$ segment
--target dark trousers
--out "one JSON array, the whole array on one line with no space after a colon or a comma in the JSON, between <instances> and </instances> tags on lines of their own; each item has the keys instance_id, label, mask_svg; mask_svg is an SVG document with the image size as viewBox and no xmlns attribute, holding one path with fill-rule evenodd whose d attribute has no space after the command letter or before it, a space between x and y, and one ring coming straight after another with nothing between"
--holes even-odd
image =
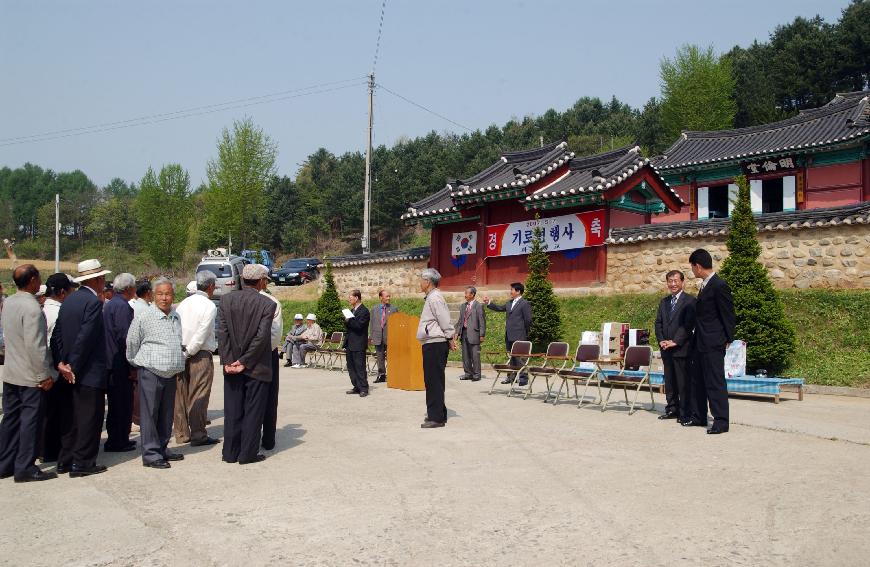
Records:
<instances>
[{"instance_id":1,"label":"dark trousers","mask_svg":"<svg viewBox=\"0 0 870 567\"><path fill-rule=\"evenodd\" d=\"M57 461L61 450L61 442L63 434L71 427L73 411L72 392L72 385L61 376L44 396L45 402L40 454L44 462L52 462Z\"/></svg>"},{"instance_id":2,"label":"dark trousers","mask_svg":"<svg viewBox=\"0 0 870 567\"><path fill-rule=\"evenodd\" d=\"M140 433L143 463L151 463L165 458L167 448L172 432L176 391L177 385L175 376L164 378L142 367L139 371L140 415Z\"/></svg>"},{"instance_id":3,"label":"dark trousers","mask_svg":"<svg viewBox=\"0 0 870 567\"><path fill-rule=\"evenodd\" d=\"M272 449L275 445L275 441L278 411L279 379L279 361L277 348L272 351L272 381L268 384L267 399L265 407L263 424L262 425L262 444L265 449Z\"/></svg>"},{"instance_id":4,"label":"dark trousers","mask_svg":"<svg viewBox=\"0 0 870 567\"><path fill-rule=\"evenodd\" d=\"M726 382L724 372L724 350L716 350L708 352L695 352L692 385L692 396L694 400L694 419L706 423L707 419L707 404L713 417L713 425L723 426L727 427L729 422L729 406Z\"/></svg>"},{"instance_id":5,"label":"dark trousers","mask_svg":"<svg viewBox=\"0 0 870 567\"><path fill-rule=\"evenodd\" d=\"M369 387L365 365L365 359L366 355L364 351L346 351L346 362L351 382L353 388L360 392L368 392Z\"/></svg>"},{"instance_id":6,"label":"dark trousers","mask_svg":"<svg viewBox=\"0 0 870 567\"><path fill-rule=\"evenodd\" d=\"M511 357L509 363L513 366L521 366L525 363L524 359L513 357ZM515 341L506 341L506 349L509 354L512 346ZM528 375L525 371L520 374L520 380L524 381L528 379ZM513 376L513 373L510 375Z\"/></svg>"},{"instance_id":7,"label":"dark trousers","mask_svg":"<svg viewBox=\"0 0 870 567\"><path fill-rule=\"evenodd\" d=\"M440 423L447 423L447 411L444 399L445 395L445 369L447 361L449 346L447 342L422 344L423 369L426 394L427 414L428 420Z\"/></svg>"},{"instance_id":8,"label":"dark trousers","mask_svg":"<svg viewBox=\"0 0 870 567\"><path fill-rule=\"evenodd\" d=\"M376 358L377 365L378 377L386 376L386 366L387 344L383 343L375 346L375 350Z\"/></svg>"},{"instance_id":9,"label":"dark trousers","mask_svg":"<svg viewBox=\"0 0 870 567\"><path fill-rule=\"evenodd\" d=\"M121 368L114 369L109 371L107 394L108 407L106 419L107 440L105 444L105 449L121 449L130 443L130 438L133 410L133 382L129 379L130 368L124 364Z\"/></svg>"},{"instance_id":10,"label":"dark trousers","mask_svg":"<svg viewBox=\"0 0 870 567\"><path fill-rule=\"evenodd\" d=\"M258 454L261 432L268 395L269 384L255 379L245 374L224 374L224 439L222 452L223 460L227 462L250 461Z\"/></svg>"},{"instance_id":11,"label":"dark trousers","mask_svg":"<svg viewBox=\"0 0 870 567\"><path fill-rule=\"evenodd\" d=\"M35 462L41 430L44 404L44 392L36 387L28 387L4 383L2 393L3 416L0 425L0 474L12 474L22 476L36 471Z\"/></svg>"},{"instance_id":12,"label":"dark trousers","mask_svg":"<svg viewBox=\"0 0 870 567\"><path fill-rule=\"evenodd\" d=\"M666 395L666 413L675 413L684 419L689 419L692 413L690 395L691 376L690 374L691 362L689 357L674 357L663 351L662 357Z\"/></svg>"},{"instance_id":13,"label":"dark trousers","mask_svg":"<svg viewBox=\"0 0 870 567\"><path fill-rule=\"evenodd\" d=\"M61 450L57 460L59 464L67 465L71 464L81 467L90 467L95 464L98 453L105 409L105 391L100 388L95 388L78 384L73 384L71 389L72 399L72 414L61 440Z\"/></svg>"},{"instance_id":14,"label":"dark trousers","mask_svg":"<svg viewBox=\"0 0 870 567\"><path fill-rule=\"evenodd\" d=\"M481 378L481 368L480 347L479 343L473 344L467 341L465 337L464 329L461 336L462 357L464 373L466 377L478 379Z\"/></svg>"}]
</instances>

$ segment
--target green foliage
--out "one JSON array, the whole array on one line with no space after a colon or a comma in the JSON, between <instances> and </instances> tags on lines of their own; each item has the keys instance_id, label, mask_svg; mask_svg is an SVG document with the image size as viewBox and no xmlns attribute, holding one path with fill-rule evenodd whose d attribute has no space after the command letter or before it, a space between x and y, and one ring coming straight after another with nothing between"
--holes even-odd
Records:
<instances>
[{"instance_id":1,"label":"green foliage","mask_svg":"<svg viewBox=\"0 0 870 567\"><path fill-rule=\"evenodd\" d=\"M179 264L183 258L188 236L192 206L189 190L190 182L188 173L178 164L171 164L163 167L157 176L150 167L141 181L136 204L137 215L141 228L141 238L144 249L159 267L168 268Z\"/></svg>"},{"instance_id":2,"label":"green foliage","mask_svg":"<svg viewBox=\"0 0 870 567\"><path fill-rule=\"evenodd\" d=\"M739 176L734 180L738 187L738 198L731 216L729 233L726 243L729 253L719 272L721 276L729 285L732 291L737 321L735 337L747 341L747 370L752 371L759 368L767 369L771 374L779 372L786 367L789 359L795 349L795 331L785 316L782 303L774 288L766 269L758 259L762 249L757 239L757 229L751 210L749 184L745 176Z\"/></svg>"},{"instance_id":3,"label":"green foliage","mask_svg":"<svg viewBox=\"0 0 870 567\"><path fill-rule=\"evenodd\" d=\"M138 249L138 220L136 216L135 201L131 196L125 194L121 196L112 196L94 206L90 213L90 219L85 229L85 234L96 242L104 244L109 244L115 247L122 246L132 251Z\"/></svg>"},{"instance_id":4,"label":"green foliage","mask_svg":"<svg viewBox=\"0 0 870 567\"><path fill-rule=\"evenodd\" d=\"M660 70L662 85L661 124L669 139L674 140L679 136L682 130L714 130L732 127L736 106L732 96L734 84L730 58L716 56L711 45L705 49L692 45L685 45L679 49L673 60L665 58L661 61Z\"/></svg>"},{"instance_id":5,"label":"green foliage","mask_svg":"<svg viewBox=\"0 0 870 567\"><path fill-rule=\"evenodd\" d=\"M527 257L528 269L528 275L526 280L524 297L530 302L532 309L532 322L528 337L533 343L536 352L544 352L549 343L558 340L562 335L562 326L559 309L549 276L550 261L543 243L543 227L539 225L533 230L532 247ZM536 214L536 219L541 218Z\"/></svg>"},{"instance_id":6,"label":"green foliage","mask_svg":"<svg viewBox=\"0 0 870 567\"><path fill-rule=\"evenodd\" d=\"M341 312L342 306L337 291L333 275L331 262L327 261L324 273L322 274L325 284L324 290L317 302L315 312L318 323L325 334L344 330L344 318Z\"/></svg>"}]
</instances>

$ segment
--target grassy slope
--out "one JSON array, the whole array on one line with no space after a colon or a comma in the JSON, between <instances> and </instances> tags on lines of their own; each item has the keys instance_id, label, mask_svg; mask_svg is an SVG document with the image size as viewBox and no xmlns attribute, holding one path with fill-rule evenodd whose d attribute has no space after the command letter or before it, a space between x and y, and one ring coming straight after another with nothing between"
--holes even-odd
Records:
<instances>
[{"instance_id":1,"label":"grassy slope","mask_svg":"<svg viewBox=\"0 0 870 567\"><path fill-rule=\"evenodd\" d=\"M805 378L808 383L844 386L870 386L870 291L841 291L811 290L782 292L786 313L795 326L798 339L798 350L785 374ZM561 306L564 332L563 339L575 346L582 330L597 330L604 321L628 322L634 327L652 329L657 306L660 296L647 294L603 297L596 296L558 299ZM487 310L488 333L483 351L504 350L504 314ZM284 301L285 321L298 311L305 314L314 310L315 302ZM423 299L398 299L394 302L404 313L419 314ZM459 359L454 352L450 358Z\"/></svg>"}]
</instances>

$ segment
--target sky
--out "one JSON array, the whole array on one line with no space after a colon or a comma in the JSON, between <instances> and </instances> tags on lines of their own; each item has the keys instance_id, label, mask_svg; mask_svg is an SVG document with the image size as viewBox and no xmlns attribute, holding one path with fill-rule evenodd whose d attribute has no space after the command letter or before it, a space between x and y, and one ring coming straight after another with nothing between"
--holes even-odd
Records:
<instances>
[{"instance_id":1,"label":"sky","mask_svg":"<svg viewBox=\"0 0 870 567\"><path fill-rule=\"evenodd\" d=\"M322 146L337 154L365 149L368 104L364 77L372 71L382 0L248 1L203 0L149 1L0 1L0 166L17 167L29 162L58 171L82 170L101 187L115 177L138 182L148 168L178 162L190 172L193 187L206 180L206 163L215 157L218 135L235 121L249 116L278 145L278 174L293 176L308 156ZM463 127L478 129L552 109L565 110L581 96L616 97L638 108L659 92L658 62L684 44L712 45L719 52L765 40L777 25L818 14L833 24L849 0L647 0L596 1L506 0L387 0L375 76L378 84L452 121L451 123L380 88L375 92L374 143L387 145L432 131L464 133ZM82 134L80 129L97 125L101 131Z\"/></svg>"}]
</instances>

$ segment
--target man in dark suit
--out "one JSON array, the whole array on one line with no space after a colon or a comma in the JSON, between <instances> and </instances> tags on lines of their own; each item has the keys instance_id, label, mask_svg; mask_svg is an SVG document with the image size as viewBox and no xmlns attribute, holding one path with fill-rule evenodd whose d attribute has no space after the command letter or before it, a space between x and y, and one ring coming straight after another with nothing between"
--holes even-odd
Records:
<instances>
[{"instance_id":1,"label":"man in dark suit","mask_svg":"<svg viewBox=\"0 0 870 567\"><path fill-rule=\"evenodd\" d=\"M655 322L655 333L660 346L663 365L667 404L665 411L658 419L688 419L690 415L689 385L690 350L694 325L695 297L683 291L684 283L684 274L678 270L672 270L665 275L669 293L660 303Z\"/></svg>"},{"instance_id":2,"label":"man in dark suit","mask_svg":"<svg viewBox=\"0 0 870 567\"><path fill-rule=\"evenodd\" d=\"M361 397L368 397L369 389L365 359L368 341L367 336L370 319L370 311L361 303L361 290L352 290L348 297L352 316L346 316L345 325L346 329L343 346L345 351L346 363L353 388L345 393L349 394L357 394Z\"/></svg>"},{"instance_id":3,"label":"man in dark suit","mask_svg":"<svg viewBox=\"0 0 870 567\"><path fill-rule=\"evenodd\" d=\"M265 455L258 453L261 429L263 425L272 374L272 352L271 329L276 307L275 302L258 292L256 288L260 281L268 276L268 271L263 265L251 264L244 267L242 275L244 289L226 294L220 300L216 331L219 353L224 372L224 389L225 423L223 453L223 461L230 463L249 464L265 460Z\"/></svg>"},{"instance_id":4,"label":"man in dark suit","mask_svg":"<svg viewBox=\"0 0 870 567\"><path fill-rule=\"evenodd\" d=\"M74 280L82 286L62 303L51 339L51 349L60 374L72 385L71 398L72 411L61 410L66 416L57 467L57 472L61 474L69 472L71 477L81 477L105 472L107 467L96 463L103 421L107 380L106 341L102 311L103 303L101 296L105 286L105 275L112 272L103 269L98 259L91 259L78 263L78 276Z\"/></svg>"},{"instance_id":5,"label":"man in dark suit","mask_svg":"<svg viewBox=\"0 0 870 567\"><path fill-rule=\"evenodd\" d=\"M477 381L481 380L480 344L485 340L486 328L486 319L482 304L475 300L477 289L471 285L465 289L465 301L459 309L459 317L455 326L457 338L461 339L461 348L464 373L459 380L466 380Z\"/></svg>"},{"instance_id":6,"label":"man in dark suit","mask_svg":"<svg viewBox=\"0 0 870 567\"><path fill-rule=\"evenodd\" d=\"M136 285L134 275L127 273L122 273L115 277L113 284L113 296L104 306L103 313L106 341L108 373L107 395L108 407L106 422L107 440L104 446L105 452L123 452L135 450L137 444L130 440L133 410L133 382L135 378L135 372L131 367L126 356L126 342L128 331L134 315L133 309L128 302L135 297Z\"/></svg>"},{"instance_id":7,"label":"man in dark suit","mask_svg":"<svg viewBox=\"0 0 870 567\"><path fill-rule=\"evenodd\" d=\"M514 342L528 340L528 334L530 329L532 314L531 304L522 297L524 286L521 282L510 283L510 300L503 305L493 304L488 297L484 296L484 301L489 309L501 312L506 312L505 331L506 347L509 353ZM527 374L520 374L518 386L527 386L528 378ZM511 357L510 365L521 366L523 362ZM508 384L512 382L512 377L508 376L501 383Z\"/></svg>"},{"instance_id":8,"label":"man in dark suit","mask_svg":"<svg viewBox=\"0 0 870 567\"><path fill-rule=\"evenodd\" d=\"M688 426L707 426L707 404L714 419L712 426L707 430L707 434L722 434L729 430L729 410L727 389L724 372L724 360L726 348L734 339L736 319L731 291L727 283L712 270L712 256L705 249L698 249L691 254L689 260L693 274L702 281L695 309L696 316L693 353L694 361L692 388L694 407L692 418L682 423Z\"/></svg>"},{"instance_id":9,"label":"man in dark suit","mask_svg":"<svg viewBox=\"0 0 870 567\"><path fill-rule=\"evenodd\" d=\"M389 316L397 311L396 307L390 304L391 296L387 290L380 290L378 296L379 296L380 304L372 310L369 335L369 343L375 346L378 375L374 383L386 382L386 363L387 341L387 325Z\"/></svg>"}]
</instances>

